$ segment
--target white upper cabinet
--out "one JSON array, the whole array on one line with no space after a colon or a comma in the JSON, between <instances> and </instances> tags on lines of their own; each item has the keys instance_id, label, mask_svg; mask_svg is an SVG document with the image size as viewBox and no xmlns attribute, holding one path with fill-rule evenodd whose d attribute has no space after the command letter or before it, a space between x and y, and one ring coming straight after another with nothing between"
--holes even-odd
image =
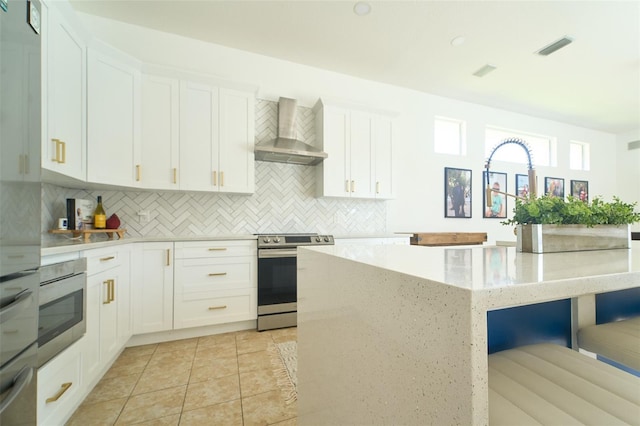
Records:
<instances>
[{"instance_id":1,"label":"white upper cabinet","mask_svg":"<svg viewBox=\"0 0 640 426\"><path fill-rule=\"evenodd\" d=\"M178 189L177 175L179 162L179 83L177 79L145 74L142 75L141 116L141 147L140 160L136 167L136 180L143 188L166 189Z\"/></svg>"},{"instance_id":2,"label":"white upper cabinet","mask_svg":"<svg viewBox=\"0 0 640 426\"><path fill-rule=\"evenodd\" d=\"M237 193L254 193L254 108L255 98L253 93L239 91L191 81L180 81L180 128L178 184L181 190L230 192Z\"/></svg>"},{"instance_id":3,"label":"white upper cabinet","mask_svg":"<svg viewBox=\"0 0 640 426\"><path fill-rule=\"evenodd\" d=\"M316 113L316 134L322 145L322 149L328 153L328 158L317 166L317 186L318 196L378 199L387 199L393 197L392 166L393 132L393 118L389 115L341 105L327 104L320 100L314 109Z\"/></svg>"},{"instance_id":4,"label":"white upper cabinet","mask_svg":"<svg viewBox=\"0 0 640 426\"><path fill-rule=\"evenodd\" d=\"M82 181L86 180L86 107L86 47L84 39L59 8L64 6L51 1L48 10L43 4L43 25L42 75L43 87L43 127L42 158L41 163L43 168Z\"/></svg>"},{"instance_id":5,"label":"white upper cabinet","mask_svg":"<svg viewBox=\"0 0 640 426\"><path fill-rule=\"evenodd\" d=\"M88 165L87 178L89 182L123 186L137 186L136 175L137 152L140 138L140 121L139 117L140 105L140 66L133 60L117 52L104 53L95 49L90 49L88 57Z\"/></svg>"}]
</instances>

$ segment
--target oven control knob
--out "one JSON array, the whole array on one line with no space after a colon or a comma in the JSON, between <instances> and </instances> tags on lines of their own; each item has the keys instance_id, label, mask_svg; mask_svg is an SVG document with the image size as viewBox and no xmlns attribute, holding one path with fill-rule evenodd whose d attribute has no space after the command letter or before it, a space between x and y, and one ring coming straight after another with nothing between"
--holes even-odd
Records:
<instances>
[{"instance_id":1,"label":"oven control knob","mask_svg":"<svg viewBox=\"0 0 640 426\"><path fill-rule=\"evenodd\" d=\"M330 240L329 236L325 236L324 238L324 242L327 242L327 244Z\"/></svg>"},{"instance_id":2,"label":"oven control knob","mask_svg":"<svg viewBox=\"0 0 640 426\"><path fill-rule=\"evenodd\" d=\"M321 236L317 236L316 238L316 242L318 242L318 243L322 241L322 237Z\"/></svg>"},{"instance_id":3,"label":"oven control knob","mask_svg":"<svg viewBox=\"0 0 640 426\"><path fill-rule=\"evenodd\" d=\"M274 237L273 243L274 241L274 243L278 243L280 242L280 238L278 237Z\"/></svg>"},{"instance_id":4,"label":"oven control knob","mask_svg":"<svg viewBox=\"0 0 640 426\"><path fill-rule=\"evenodd\" d=\"M269 237L264 237L263 240L264 243L269 243L271 241Z\"/></svg>"}]
</instances>

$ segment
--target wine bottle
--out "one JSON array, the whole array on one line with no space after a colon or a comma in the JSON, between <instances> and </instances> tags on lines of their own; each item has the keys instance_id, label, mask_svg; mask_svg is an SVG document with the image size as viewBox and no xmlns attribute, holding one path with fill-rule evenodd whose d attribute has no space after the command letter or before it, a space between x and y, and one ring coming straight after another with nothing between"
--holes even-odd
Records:
<instances>
[{"instance_id":1,"label":"wine bottle","mask_svg":"<svg viewBox=\"0 0 640 426\"><path fill-rule=\"evenodd\" d=\"M102 204L102 196L97 196L97 205L94 211L94 229L106 229L106 214Z\"/></svg>"}]
</instances>

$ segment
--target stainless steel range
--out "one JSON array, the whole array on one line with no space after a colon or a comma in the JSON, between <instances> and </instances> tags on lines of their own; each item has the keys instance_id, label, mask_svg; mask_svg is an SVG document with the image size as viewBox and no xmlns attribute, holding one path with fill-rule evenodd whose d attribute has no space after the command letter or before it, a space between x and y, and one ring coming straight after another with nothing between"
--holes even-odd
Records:
<instances>
[{"instance_id":1,"label":"stainless steel range","mask_svg":"<svg viewBox=\"0 0 640 426\"><path fill-rule=\"evenodd\" d=\"M334 245L334 238L330 235L306 234L263 234L258 236L258 318L257 327L259 331L296 326L297 322L297 246Z\"/></svg>"}]
</instances>

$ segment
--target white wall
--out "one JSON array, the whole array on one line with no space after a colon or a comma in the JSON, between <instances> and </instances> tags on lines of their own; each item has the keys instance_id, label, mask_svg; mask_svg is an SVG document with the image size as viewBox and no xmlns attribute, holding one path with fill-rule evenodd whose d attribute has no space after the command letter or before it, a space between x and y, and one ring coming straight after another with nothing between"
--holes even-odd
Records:
<instances>
[{"instance_id":1,"label":"white wall","mask_svg":"<svg viewBox=\"0 0 640 426\"><path fill-rule=\"evenodd\" d=\"M615 135L515 113L440 97L237 50L87 15L80 14L80 18L96 37L146 62L215 75L220 78L259 86L258 98L277 100L279 96L296 98L302 106L312 106L319 97L340 99L400 113L395 136L396 199L387 202L387 232L413 232L464 231L487 232L490 240L515 240L511 229L500 224L498 219L482 219L482 172L484 164L484 129L487 124L556 137L558 141L558 167L536 167L539 187L543 187L545 176L564 178L566 194L571 179L589 180L591 196L601 195L608 199L621 192L616 185L627 185L620 176L627 173L618 166L616 145L620 143ZM459 167L473 170L473 206L471 219L444 219L444 167ZM468 152L464 158L433 153L433 119L436 114L467 120ZM587 172L570 171L568 167L569 139L591 143L591 170ZM509 193L514 188L514 173L526 173L526 167L493 161L492 171L508 172ZM625 169L636 170L638 154L634 164L621 164ZM637 191L630 196L638 200ZM509 212L514 204L509 200Z\"/></svg>"}]
</instances>

